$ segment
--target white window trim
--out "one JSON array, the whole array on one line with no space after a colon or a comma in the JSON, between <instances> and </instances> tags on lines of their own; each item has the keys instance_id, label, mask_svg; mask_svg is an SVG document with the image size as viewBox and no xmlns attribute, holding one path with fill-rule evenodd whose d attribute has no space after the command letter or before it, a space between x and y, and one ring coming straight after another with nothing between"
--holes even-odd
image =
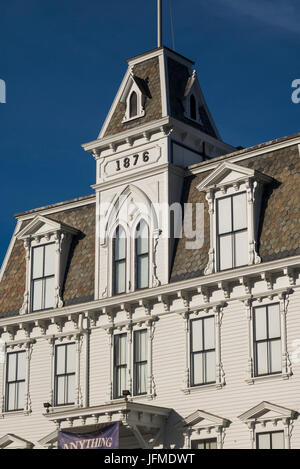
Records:
<instances>
[{"instance_id":1,"label":"white window trim","mask_svg":"<svg viewBox=\"0 0 300 469\"><path fill-rule=\"evenodd\" d=\"M71 243L72 236L77 234L79 231L73 228L53 221L38 215L23 229L18 233L17 238L23 240L26 256L26 268L25 289L23 305L20 310L20 314L24 315L31 312L32 296L32 256L33 248L51 243L55 243L56 251L54 286L55 295L54 302L54 308L59 308L63 307L62 290L64 276L67 259ZM42 226L45 231L41 230Z\"/></svg>"},{"instance_id":2,"label":"white window trim","mask_svg":"<svg viewBox=\"0 0 300 469\"><path fill-rule=\"evenodd\" d=\"M135 120L145 116L145 98L137 85L133 79L132 81L132 85L126 99L126 109L124 117L122 121L122 123L123 123ZM134 92L135 92L137 96L137 113L134 117L130 117L130 99L133 91Z\"/></svg>"},{"instance_id":3,"label":"white window trim","mask_svg":"<svg viewBox=\"0 0 300 469\"><path fill-rule=\"evenodd\" d=\"M110 359L110 373L107 396L109 401L115 401L122 400L122 398L114 398L114 339L115 335L127 333L127 389L131 393L130 400L147 398L148 399L152 399L156 397L156 387L153 372L153 342L155 330L155 324L156 318L152 318L144 322L134 324L131 322L125 326L113 326L106 329L109 341ZM134 346L134 339L133 341L134 331L147 330L147 393L143 395L134 395ZM131 315L130 311L128 314Z\"/></svg>"},{"instance_id":4,"label":"white window trim","mask_svg":"<svg viewBox=\"0 0 300 469\"><path fill-rule=\"evenodd\" d=\"M108 277L107 281L108 289L108 296L114 296L114 251L114 237L117 227L120 226L124 229L126 236L126 291L120 295L135 291L141 291L136 289L136 240L135 236L137 227L141 220L145 220L148 226L149 240L149 284L148 288L152 288L155 284L156 248L159 235L158 229L154 231L151 221L147 216L140 216L129 226L125 223L116 221L111 228L108 237L108 267L107 271Z\"/></svg>"},{"instance_id":5,"label":"white window trim","mask_svg":"<svg viewBox=\"0 0 300 469\"><path fill-rule=\"evenodd\" d=\"M5 349L5 362L1 365L2 369L2 385L0 402L1 406L0 413L0 418L3 418L7 416L21 414L25 415L29 415L32 411L32 404L30 394L30 376L31 360L33 348L33 344L35 343L35 339L28 339L26 340L7 343ZM7 354L13 352L26 352L26 364L25 385L24 406L24 410L14 411L6 411L6 394L7 390L6 387L7 365Z\"/></svg>"},{"instance_id":6,"label":"white window trim","mask_svg":"<svg viewBox=\"0 0 300 469\"><path fill-rule=\"evenodd\" d=\"M217 442L217 449L223 449L226 432L226 428L230 425L230 421L207 412L200 410L199 409L184 420L185 427L183 431L184 440L184 449L191 449L192 441L197 440L195 441L207 439L216 438ZM200 425L203 419L209 423ZM200 424L199 426L196 425Z\"/></svg>"},{"instance_id":7,"label":"white window trim","mask_svg":"<svg viewBox=\"0 0 300 469\"><path fill-rule=\"evenodd\" d=\"M189 394L197 390L206 389L209 387L213 387L220 390L226 384L225 377L221 354L221 328L223 316L223 311L224 303L212 307L212 313L210 312L210 308L208 308L204 311L189 311L182 313L180 313L184 320L186 346L185 347L186 355L185 353L186 367L183 382L183 386L182 390L185 394ZM216 382L211 384L206 384L194 386L191 386L191 352L190 339L191 329L190 325L192 319L201 319L212 315L213 312L215 320L215 344L216 366Z\"/></svg>"},{"instance_id":8,"label":"white window trim","mask_svg":"<svg viewBox=\"0 0 300 469\"><path fill-rule=\"evenodd\" d=\"M251 448L256 450L256 437L257 433L280 431L284 431L284 449L291 449L291 436L293 428L294 419L297 418L297 413L292 410L266 402L262 402L262 403L238 417L239 419L247 425L250 433ZM268 417L268 411L273 412L272 416ZM259 424L261 427L258 432L257 427ZM274 413L278 414L274 416Z\"/></svg>"},{"instance_id":9,"label":"white window trim","mask_svg":"<svg viewBox=\"0 0 300 469\"><path fill-rule=\"evenodd\" d=\"M83 342L83 334L79 333L74 334L70 333L64 336L54 337L53 336L47 339L50 346L50 377L51 375L50 387L49 402L53 409L60 409L74 407L83 407L83 397L81 381L81 357ZM63 345L70 344L75 342L76 350L76 360L75 383L75 402L73 405L57 406L55 404L55 355L56 345Z\"/></svg>"},{"instance_id":10,"label":"white window trim","mask_svg":"<svg viewBox=\"0 0 300 469\"><path fill-rule=\"evenodd\" d=\"M204 180L197 187L200 192L206 192L206 197L210 219L210 239L209 262L203 274L208 275L218 272L217 257L217 199L222 197L239 194L243 192L247 193L248 240L249 254L248 265L253 265L261 263L261 259L257 252L258 214L260 211L262 189L262 185L271 181L270 177L258 173L252 169L241 167L235 164L225 162L221 164ZM217 182L219 177L226 173L232 172L239 173L239 177L233 181L223 182Z\"/></svg>"},{"instance_id":11,"label":"white window trim","mask_svg":"<svg viewBox=\"0 0 300 469\"><path fill-rule=\"evenodd\" d=\"M278 294L276 299L273 296L271 301L268 297L262 300L249 299L243 300L244 305L246 309L248 328L248 363L246 373L246 382L249 384L253 384L258 381L268 380L277 378L288 379L292 374L292 368L287 347L287 316L289 300L289 293L284 291ZM253 324L254 308L261 306L267 306L279 303L280 310L281 339L282 355L282 369L281 373L263 376L255 376L254 361L254 337Z\"/></svg>"}]
</instances>

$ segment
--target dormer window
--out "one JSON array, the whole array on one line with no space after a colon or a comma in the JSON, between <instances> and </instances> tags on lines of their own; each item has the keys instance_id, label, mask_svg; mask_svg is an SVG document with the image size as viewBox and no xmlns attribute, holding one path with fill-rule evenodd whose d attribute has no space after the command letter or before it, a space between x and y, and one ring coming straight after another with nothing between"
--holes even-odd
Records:
<instances>
[{"instance_id":1,"label":"dormer window","mask_svg":"<svg viewBox=\"0 0 300 469\"><path fill-rule=\"evenodd\" d=\"M248 230L247 207L247 197L245 192L242 193L217 199L217 240L218 262L218 270L220 271L230 269L237 267L248 265Z\"/></svg>"},{"instance_id":2,"label":"dormer window","mask_svg":"<svg viewBox=\"0 0 300 469\"><path fill-rule=\"evenodd\" d=\"M32 253L32 282L31 287L32 311L38 311L53 308L55 300L55 244L53 243L46 245L33 248Z\"/></svg>"},{"instance_id":3,"label":"dormer window","mask_svg":"<svg viewBox=\"0 0 300 469\"><path fill-rule=\"evenodd\" d=\"M136 117L137 115L138 110L137 107L137 95L135 91L133 91L130 96L129 105L129 114L130 118Z\"/></svg>"},{"instance_id":4,"label":"dormer window","mask_svg":"<svg viewBox=\"0 0 300 469\"><path fill-rule=\"evenodd\" d=\"M146 99L151 97L146 81L134 75L133 70L130 70L128 79L120 99L121 103L125 104L125 114L122 121L124 123L131 120L140 118L145 115L145 109Z\"/></svg>"},{"instance_id":5,"label":"dormer window","mask_svg":"<svg viewBox=\"0 0 300 469\"><path fill-rule=\"evenodd\" d=\"M197 108L195 96L192 94L190 98L190 115L191 119L196 120L197 120Z\"/></svg>"},{"instance_id":6,"label":"dormer window","mask_svg":"<svg viewBox=\"0 0 300 469\"><path fill-rule=\"evenodd\" d=\"M26 254L26 283L24 295L24 302L19 314L26 314L30 312L40 311L52 308L62 307L63 303L62 294L65 271L72 239L74 235L78 234L78 230L64 224L59 223L45 217L38 215L32 220L18 233L17 238L24 241L24 245Z\"/></svg>"},{"instance_id":7,"label":"dormer window","mask_svg":"<svg viewBox=\"0 0 300 469\"><path fill-rule=\"evenodd\" d=\"M260 263L261 260L257 252L258 232L258 223L261 206L262 190L264 185L272 182L271 178L252 169L230 163L222 163L198 185L198 190L206 192L206 196L210 217L210 240L209 261L204 273L208 275L216 272Z\"/></svg>"}]
</instances>

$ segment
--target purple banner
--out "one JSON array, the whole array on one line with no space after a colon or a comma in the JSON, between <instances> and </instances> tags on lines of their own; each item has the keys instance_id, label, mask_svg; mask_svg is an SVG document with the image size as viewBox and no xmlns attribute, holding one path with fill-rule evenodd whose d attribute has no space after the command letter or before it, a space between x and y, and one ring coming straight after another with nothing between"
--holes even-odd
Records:
<instances>
[{"instance_id":1,"label":"purple banner","mask_svg":"<svg viewBox=\"0 0 300 469\"><path fill-rule=\"evenodd\" d=\"M58 449L119 449L119 423L115 423L108 426L100 430L91 433L85 434L79 434L62 431L58 431Z\"/></svg>"}]
</instances>

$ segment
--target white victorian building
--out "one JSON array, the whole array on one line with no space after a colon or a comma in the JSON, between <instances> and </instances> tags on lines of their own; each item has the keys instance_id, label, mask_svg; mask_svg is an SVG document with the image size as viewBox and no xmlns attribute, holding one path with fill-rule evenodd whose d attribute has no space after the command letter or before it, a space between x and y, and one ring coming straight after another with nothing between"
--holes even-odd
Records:
<instances>
[{"instance_id":1,"label":"white victorian building","mask_svg":"<svg viewBox=\"0 0 300 469\"><path fill-rule=\"evenodd\" d=\"M0 331L3 351L0 366L0 448L55 448L59 428L76 433L86 433L120 421L120 448L197 448L201 449L254 448L300 448L300 281L299 277L300 263L300 134L245 149L237 149L223 142L208 109L192 62L165 47L159 48L128 60L128 69L97 139L82 147L96 159L96 181L93 195L17 214L17 224L0 273Z\"/></svg>"}]
</instances>

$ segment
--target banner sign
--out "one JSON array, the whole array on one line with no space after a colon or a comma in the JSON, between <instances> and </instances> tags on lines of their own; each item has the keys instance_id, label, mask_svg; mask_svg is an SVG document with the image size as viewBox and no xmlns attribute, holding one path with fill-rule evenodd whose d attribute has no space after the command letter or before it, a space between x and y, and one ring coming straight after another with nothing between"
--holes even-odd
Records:
<instances>
[{"instance_id":1,"label":"banner sign","mask_svg":"<svg viewBox=\"0 0 300 469\"><path fill-rule=\"evenodd\" d=\"M58 431L58 449L119 449L119 423L115 423L108 426L102 429L102 431L99 430L91 433L83 434L79 434L62 431Z\"/></svg>"}]
</instances>

